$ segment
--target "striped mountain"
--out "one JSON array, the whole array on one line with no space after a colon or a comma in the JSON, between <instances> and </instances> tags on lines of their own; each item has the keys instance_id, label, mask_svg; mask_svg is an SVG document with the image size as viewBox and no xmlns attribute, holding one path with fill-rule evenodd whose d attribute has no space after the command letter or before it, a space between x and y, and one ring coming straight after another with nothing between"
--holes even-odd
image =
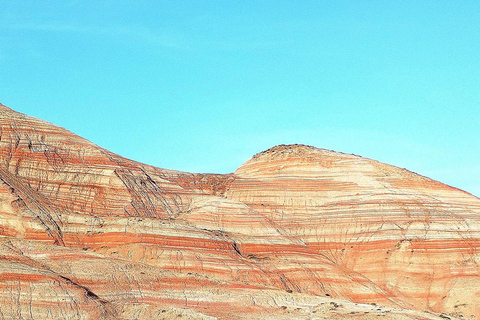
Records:
<instances>
[{"instance_id":1,"label":"striped mountain","mask_svg":"<svg viewBox=\"0 0 480 320\"><path fill-rule=\"evenodd\" d=\"M0 312L5 319L168 319L178 317L193 319L370 319L379 316L389 319L411 319L480 318L480 254L480 198L403 169L360 157L301 145L277 146L256 155L231 174L197 174L157 168L118 156L62 128L19 113L0 104Z\"/></svg>"}]
</instances>

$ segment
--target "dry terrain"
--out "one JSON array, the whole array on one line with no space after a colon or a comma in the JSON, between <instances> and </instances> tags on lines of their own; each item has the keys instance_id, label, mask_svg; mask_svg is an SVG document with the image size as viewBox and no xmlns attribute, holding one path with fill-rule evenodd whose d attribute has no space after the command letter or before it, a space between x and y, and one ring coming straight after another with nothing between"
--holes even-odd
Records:
<instances>
[{"instance_id":1,"label":"dry terrain","mask_svg":"<svg viewBox=\"0 0 480 320\"><path fill-rule=\"evenodd\" d=\"M480 199L468 193L406 170L361 157L302 145L281 145L257 154L231 174L197 174L157 168L130 160L110 152L62 128L14 111L0 104L0 319L471 319L480 319Z\"/></svg>"}]
</instances>

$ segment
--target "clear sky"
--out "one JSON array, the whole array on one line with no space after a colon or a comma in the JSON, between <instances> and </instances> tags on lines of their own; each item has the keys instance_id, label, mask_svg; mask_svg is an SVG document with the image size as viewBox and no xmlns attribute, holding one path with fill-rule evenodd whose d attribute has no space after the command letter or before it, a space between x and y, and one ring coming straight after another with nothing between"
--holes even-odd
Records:
<instances>
[{"instance_id":1,"label":"clear sky","mask_svg":"<svg viewBox=\"0 0 480 320\"><path fill-rule=\"evenodd\" d=\"M480 195L480 1L319 1L6 1L0 0L0 102L16 110L60 125L112 151L132 159L161 167L197 172L231 172L254 154L277 144L300 143L365 156L402 167Z\"/></svg>"}]
</instances>

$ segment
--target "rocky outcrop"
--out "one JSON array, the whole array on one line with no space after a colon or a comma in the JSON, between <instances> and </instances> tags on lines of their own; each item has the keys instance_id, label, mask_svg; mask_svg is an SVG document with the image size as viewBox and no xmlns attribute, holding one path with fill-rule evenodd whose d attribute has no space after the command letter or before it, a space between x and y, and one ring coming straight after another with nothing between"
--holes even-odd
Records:
<instances>
[{"instance_id":1,"label":"rocky outcrop","mask_svg":"<svg viewBox=\"0 0 480 320\"><path fill-rule=\"evenodd\" d=\"M232 174L196 174L156 168L120 157L66 130L0 105L0 287L0 311L4 318L127 319L175 318L270 319L368 319L379 316L389 319L435 319L480 316L480 286L478 260L480 200L469 194L405 170L360 157L300 145L278 146L256 155Z\"/></svg>"}]
</instances>

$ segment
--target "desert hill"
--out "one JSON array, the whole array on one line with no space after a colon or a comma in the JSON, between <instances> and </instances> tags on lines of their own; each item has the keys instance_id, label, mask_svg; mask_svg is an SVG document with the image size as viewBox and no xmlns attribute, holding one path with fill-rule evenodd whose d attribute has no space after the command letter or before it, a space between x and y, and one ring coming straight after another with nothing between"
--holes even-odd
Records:
<instances>
[{"instance_id":1,"label":"desert hill","mask_svg":"<svg viewBox=\"0 0 480 320\"><path fill-rule=\"evenodd\" d=\"M281 145L257 154L231 174L197 174L157 168L121 157L55 125L21 114L0 104L0 315L7 319L265 319L431 319L461 318L475 319L480 317L480 254L480 199L468 193L406 170L361 157L302 145Z\"/></svg>"}]
</instances>

